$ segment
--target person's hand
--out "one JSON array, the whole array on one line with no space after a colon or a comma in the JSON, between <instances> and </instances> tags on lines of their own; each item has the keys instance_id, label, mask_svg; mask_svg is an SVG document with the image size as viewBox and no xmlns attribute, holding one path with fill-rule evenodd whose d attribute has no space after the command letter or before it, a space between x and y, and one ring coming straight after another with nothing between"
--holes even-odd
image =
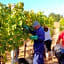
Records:
<instances>
[{"instance_id":1,"label":"person's hand","mask_svg":"<svg viewBox=\"0 0 64 64\"><path fill-rule=\"evenodd\" d=\"M24 29L29 30L29 27L26 25L24 25L23 28L26 28Z\"/></svg>"},{"instance_id":2,"label":"person's hand","mask_svg":"<svg viewBox=\"0 0 64 64\"><path fill-rule=\"evenodd\" d=\"M30 39L37 40L38 38L38 36L30 36Z\"/></svg>"}]
</instances>

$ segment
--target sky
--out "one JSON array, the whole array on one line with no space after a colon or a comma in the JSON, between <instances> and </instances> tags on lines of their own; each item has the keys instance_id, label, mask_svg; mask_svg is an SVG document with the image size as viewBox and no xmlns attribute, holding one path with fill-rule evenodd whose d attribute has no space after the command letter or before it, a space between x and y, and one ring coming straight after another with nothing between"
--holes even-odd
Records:
<instances>
[{"instance_id":1,"label":"sky","mask_svg":"<svg viewBox=\"0 0 64 64\"><path fill-rule=\"evenodd\" d=\"M0 2L2 2L4 4L12 3L16 3L22 1L20 2L24 2L24 10L34 10L36 12L41 11L45 12L43 13L48 16L49 14L53 12L53 13L63 15L64 17L64 0L0 0Z\"/></svg>"}]
</instances>

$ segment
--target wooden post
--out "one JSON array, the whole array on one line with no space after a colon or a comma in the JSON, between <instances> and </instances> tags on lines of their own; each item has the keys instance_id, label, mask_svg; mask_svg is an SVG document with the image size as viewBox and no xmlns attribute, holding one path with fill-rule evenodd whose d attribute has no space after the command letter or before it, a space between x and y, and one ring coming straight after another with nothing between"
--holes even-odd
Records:
<instances>
[{"instance_id":1,"label":"wooden post","mask_svg":"<svg viewBox=\"0 0 64 64\"><path fill-rule=\"evenodd\" d=\"M26 48L27 44L26 46L26 40L24 43L24 59L26 56Z\"/></svg>"},{"instance_id":2,"label":"wooden post","mask_svg":"<svg viewBox=\"0 0 64 64\"><path fill-rule=\"evenodd\" d=\"M11 64L14 64L14 50L12 50L11 53Z\"/></svg>"}]
</instances>

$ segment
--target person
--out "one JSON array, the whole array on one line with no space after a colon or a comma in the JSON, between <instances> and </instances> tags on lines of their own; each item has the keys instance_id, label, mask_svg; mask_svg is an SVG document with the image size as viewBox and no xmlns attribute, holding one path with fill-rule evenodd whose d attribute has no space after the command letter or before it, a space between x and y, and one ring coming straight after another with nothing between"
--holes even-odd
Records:
<instances>
[{"instance_id":1,"label":"person","mask_svg":"<svg viewBox=\"0 0 64 64\"><path fill-rule=\"evenodd\" d=\"M19 63L17 64L29 64L27 60L24 58L19 58L18 61Z\"/></svg>"},{"instance_id":2,"label":"person","mask_svg":"<svg viewBox=\"0 0 64 64\"><path fill-rule=\"evenodd\" d=\"M58 56L62 55L60 56L62 57L58 58L59 64L64 64L64 30L62 31L61 32L58 37L56 44L57 45L60 45L61 46L60 50L61 54ZM60 46L56 47L58 48Z\"/></svg>"},{"instance_id":3,"label":"person","mask_svg":"<svg viewBox=\"0 0 64 64\"><path fill-rule=\"evenodd\" d=\"M56 43L56 44L61 44L63 48L64 46L64 30L59 34L58 39ZM60 43L60 42L61 42L62 43Z\"/></svg>"},{"instance_id":4,"label":"person","mask_svg":"<svg viewBox=\"0 0 64 64\"><path fill-rule=\"evenodd\" d=\"M45 39L45 33L43 28L41 27L39 22L37 21L36 20L33 24L33 28L36 30L33 31L29 28L27 26L23 26L28 30L29 30L29 32L34 36L29 36L31 37L29 38L34 40L34 46L33 44L34 48L34 53L33 64L44 64L44 59L43 55L44 51L44 43L43 43Z\"/></svg>"},{"instance_id":5,"label":"person","mask_svg":"<svg viewBox=\"0 0 64 64\"><path fill-rule=\"evenodd\" d=\"M45 38L44 43L47 49L46 56L48 57L50 54L51 49L51 45L52 41L50 31L48 28L48 26L44 26L45 36ZM49 55L48 53L49 51Z\"/></svg>"}]
</instances>

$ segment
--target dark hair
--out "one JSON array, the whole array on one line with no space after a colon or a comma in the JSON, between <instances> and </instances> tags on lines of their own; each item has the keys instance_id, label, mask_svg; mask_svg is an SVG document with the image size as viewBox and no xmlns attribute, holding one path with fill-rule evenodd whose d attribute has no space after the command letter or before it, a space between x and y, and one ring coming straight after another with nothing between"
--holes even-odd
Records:
<instances>
[{"instance_id":1,"label":"dark hair","mask_svg":"<svg viewBox=\"0 0 64 64\"><path fill-rule=\"evenodd\" d=\"M19 64L29 64L27 60L24 58L19 58L18 62L19 60Z\"/></svg>"},{"instance_id":2,"label":"dark hair","mask_svg":"<svg viewBox=\"0 0 64 64\"><path fill-rule=\"evenodd\" d=\"M44 26L44 31L47 32L48 30L48 26Z\"/></svg>"}]
</instances>

